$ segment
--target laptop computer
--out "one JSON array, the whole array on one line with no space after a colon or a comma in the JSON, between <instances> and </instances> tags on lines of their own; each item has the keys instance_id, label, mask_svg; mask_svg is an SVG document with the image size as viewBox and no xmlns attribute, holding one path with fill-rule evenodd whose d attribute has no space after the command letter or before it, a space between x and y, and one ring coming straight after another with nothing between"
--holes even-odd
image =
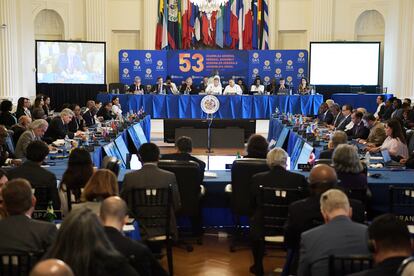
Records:
<instances>
[{"instance_id":1,"label":"laptop computer","mask_svg":"<svg viewBox=\"0 0 414 276\"><path fill-rule=\"evenodd\" d=\"M400 163L393 160L392 159L390 155L388 150L384 149L386 150L381 150L381 152L384 162L384 166L387 167L396 167L400 168L405 166L404 165Z\"/></svg>"}]
</instances>

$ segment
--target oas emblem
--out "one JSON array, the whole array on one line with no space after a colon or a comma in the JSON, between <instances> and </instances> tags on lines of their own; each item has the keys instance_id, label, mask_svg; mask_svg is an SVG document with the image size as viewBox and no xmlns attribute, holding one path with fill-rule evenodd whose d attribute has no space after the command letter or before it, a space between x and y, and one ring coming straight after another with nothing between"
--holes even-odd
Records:
<instances>
[{"instance_id":1,"label":"oas emblem","mask_svg":"<svg viewBox=\"0 0 414 276\"><path fill-rule=\"evenodd\" d=\"M162 60L158 60L157 63L157 64L160 68L163 64L163 61Z\"/></svg>"},{"instance_id":2,"label":"oas emblem","mask_svg":"<svg viewBox=\"0 0 414 276\"><path fill-rule=\"evenodd\" d=\"M147 52L145 55L146 58L149 59L151 58L151 53Z\"/></svg>"},{"instance_id":3,"label":"oas emblem","mask_svg":"<svg viewBox=\"0 0 414 276\"><path fill-rule=\"evenodd\" d=\"M282 57L282 54L278 52L277 54L276 52L276 58L279 59Z\"/></svg>"},{"instance_id":4,"label":"oas emblem","mask_svg":"<svg viewBox=\"0 0 414 276\"><path fill-rule=\"evenodd\" d=\"M292 82L292 78L293 77L289 76L286 78L289 83Z\"/></svg>"},{"instance_id":5,"label":"oas emblem","mask_svg":"<svg viewBox=\"0 0 414 276\"><path fill-rule=\"evenodd\" d=\"M217 97L213 95L207 95L203 97L201 101L201 110L207 114L213 114L218 111L220 104L220 103Z\"/></svg>"},{"instance_id":6,"label":"oas emblem","mask_svg":"<svg viewBox=\"0 0 414 276\"><path fill-rule=\"evenodd\" d=\"M125 69L124 67L123 72L125 75L129 73L129 71L126 67Z\"/></svg>"},{"instance_id":7,"label":"oas emblem","mask_svg":"<svg viewBox=\"0 0 414 276\"><path fill-rule=\"evenodd\" d=\"M270 65L270 61L269 60L265 60L264 64L265 66L269 66Z\"/></svg>"},{"instance_id":8,"label":"oas emblem","mask_svg":"<svg viewBox=\"0 0 414 276\"><path fill-rule=\"evenodd\" d=\"M253 58L256 59L259 57L259 53L255 52L254 54L253 52Z\"/></svg>"},{"instance_id":9,"label":"oas emblem","mask_svg":"<svg viewBox=\"0 0 414 276\"><path fill-rule=\"evenodd\" d=\"M128 53L127 52L123 52L122 55L125 59L126 58L128 57Z\"/></svg>"},{"instance_id":10,"label":"oas emblem","mask_svg":"<svg viewBox=\"0 0 414 276\"><path fill-rule=\"evenodd\" d=\"M299 68L298 71L299 74L303 74L304 73L304 69L303 68Z\"/></svg>"},{"instance_id":11,"label":"oas emblem","mask_svg":"<svg viewBox=\"0 0 414 276\"><path fill-rule=\"evenodd\" d=\"M288 60L287 63L288 66L292 66L293 62L292 60Z\"/></svg>"},{"instance_id":12,"label":"oas emblem","mask_svg":"<svg viewBox=\"0 0 414 276\"><path fill-rule=\"evenodd\" d=\"M147 70L146 68L146 74L149 75L152 73L152 70L148 68Z\"/></svg>"},{"instance_id":13,"label":"oas emblem","mask_svg":"<svg viewBox=\"0 0 414 276\"><path fill-rule=\"evenodd\" d=\"M275 73L279 75L280 73L281 75L281 69L279 68L278 67L275 71Z\"/></svg>"},{"instance_id":14,"label":"oas emblem","mask_svg":"<svg viewBox=\"0 0 414 276\"><path fill-rule=\"evenodd\" d=\"M301 58L303 58L305 54L303 53L305 52L299 52L298 56Z\"/></svg>"},{"instance_id":15,"label":"oas emblem","mask_svg":"<svg viewBox=\"0 0 414 276\"><path fill-rule=\"evenodd\" d=\"M135 60L134 63L135 66L140 66L140 61L139 60Z\"/></svg>"},{"instance_id":16,"label":"oas emblem","mask_svg":"<svg viewBox=\"0 0 414 276\"><path fill-rule=\"evenodd\" d=\"M253 70L253 74L255 74L255 75L259 73L259 69L258 68L254 68Z\"/></svg>"}]
</instances>

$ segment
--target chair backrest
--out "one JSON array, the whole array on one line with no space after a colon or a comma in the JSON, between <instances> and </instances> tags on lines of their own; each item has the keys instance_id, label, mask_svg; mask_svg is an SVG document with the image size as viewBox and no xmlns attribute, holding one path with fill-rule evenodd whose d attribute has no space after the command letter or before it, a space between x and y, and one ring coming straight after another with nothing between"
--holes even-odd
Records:
<instances>
[{"instance_id":1,"label":"chair backrest","mask_svg":"<svg viewBox=\"0 0 414 276\"><path fill-rule=\"evenodd\" d=\"M164 235L169 239L171 232L170 222L172 206L172 184L165 188L137 188L133 189L127 194L126 199L129 208L132 215L139 223L141 232L143 237L161 236Z\"/></svg>"},{"instance_id":2,"label":"chair backrest","mask_svg":"<svg viewBox=\"0 0 414 276\"><path fill-rule=\"evenodd\" d=\"M366 205L369 199L369 197L367 193L368 192L366 188L347 188L341 187L350 199L355 199L360 201L365 205Z\"/></svg>"},{"instance_id":3,"label":"chair backrest","mask_svg":"<svg viewBox=\"0 0 414 276\"><path fill-rule=\"evenodd\" d=\"M363 255L357 255L341 256L329 255L329 276L341 276L362 271L373 267L373 261L371 257Z\"/></svg>"},{"instance_id":4,"label":"chair backrest","mask_svg":"<svg viewBox=\"0 0 414 276\"><path fill-rule=\"evenodd\" d=\"M234 161L232 166L231 173L232 190L231 197L231 206L232 212L238 215L250 215L253 213L250 202L251 198L251 180L253 176L258 173L268 171L269 169L265 159L247 158L239 159Z\"/></svg>"},{"instance_id":5,"label":"chair backrest","mask_svg":"<svg viewBox=\"0 0 414 276\"><path fill-rule=\"evenodd\" d=\"M44 252L40 253L6 253L0 254L0 275L5 276L24 276L29 275L30 271L34 266L40 259Z\"/></svg>"},{"instance_id":6,"label":"chair backrest","mask_svg":"<svg viewBox=\"0 0 414 276\"><path fill-rule=\"evenodd\" d=\"M412 153L414 150L414 132L409 132L411 133L409 138L408 139L408 147L409 153Z\"/></svg>"},{"instance_id":7,"label":"chair backrest","mask_svg":"<svg viewBox=\"0 0 414 276\"><path fill-rule=\"evenodd\" d=\"M199 214L200 190L200 185L202 185L202 180L200 172L199 164L193 161L162 160L158 161L158 167L160 168L174 173L176 178L177 183L180 194L181 207L177 214L178 215L191 216L195 216Z\"/></svg>"},{"instance_id":8,"label":"chair backrest","mask_svg":"<svg viewBox=\"0 0 414 276\"><path fill-rule=\"evenodd\" d=\"M331 165L332 163L332 159L316 159L314 163L316 164L314 165L322 164Z\"/></svg>"},{"instance_id":9,"label":"chair backrest","mask_svg":"<svg viewBox=\"0 0 414 276\"><path fill-rule=\"evenodd\" d=\"M120 94L124 94L125 92L125 85L122 83L109 83L108 88L109 93L113 93L112 92L113 89L116 93L117 92L117 88Z\"/></svg>"},{"instance_id":10,"label":"chair backrest","mask_svg":"<svg viewBox=\"0 0 414 276\"><path fill-rule=\"evenodd\" d=\"M36 199L36 204L35 209L40 210L45 210L47 207L50 200L51 202L52 198L51 190L49 186L37 186L34 188L32 188L33 194L35 195Z\"/></svg>"},{"instance_id":11,"label":"chair backrest","mask_svg":"<svg viewBox=\"0 0 414 276\"><path fill-rule=\"evenodd\" d=\"M406 215L412 215L412 211L414 207L414 187L401 187L389 186L389 199L390 213Z\"/></svg>"},{"instance_id":12,"label":"chair backrest","mask_svg":"<svg viewBox=\"0 0 414 276\"><path fill-rule=\"evenodd\" d=\"M264 235L266 236L279 235L283 234L284 230L284 225L287 219L289 205L293 202L299 200L303 198L304 192L302 188L290 188L268 187L260 185L259 189L260 195L258 205L262 212L263 217Z\"/></svg>"}]
</instances>

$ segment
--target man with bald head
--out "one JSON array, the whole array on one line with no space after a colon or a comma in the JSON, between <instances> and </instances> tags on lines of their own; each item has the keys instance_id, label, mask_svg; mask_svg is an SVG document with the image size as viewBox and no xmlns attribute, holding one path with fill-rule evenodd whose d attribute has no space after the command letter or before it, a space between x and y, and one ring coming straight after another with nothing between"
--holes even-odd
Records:
<instances>
[{"instance_id":1,"label":"man with bald head","mask_svg":"<svg viewBox=\"0 0 414 276\"><path fill-rule=\"evenodd\" d=\"M73 272L69 266L65 263L62 261L58 259L46 259L46 260L39 262L33 269L30 274L30 276L74 276Z\"/></svg>"},{"instance_id":2,"label":"man with bald head","mask_svg":"<svg viewBox=\"0 0 414 276\"><path fill-rule=\"evenodd\" d=\"M100 217L104 226L106 234L109 239L115 248L117 250L127 258L134 257L131 263L136 270L141 275L168 275L165 271L155 259L147 246L139 242L124 236L122 230L128 219L128 208L124 200L117 196L107 197L101 204L100 211Z\"/></svg>"}]
</instances>

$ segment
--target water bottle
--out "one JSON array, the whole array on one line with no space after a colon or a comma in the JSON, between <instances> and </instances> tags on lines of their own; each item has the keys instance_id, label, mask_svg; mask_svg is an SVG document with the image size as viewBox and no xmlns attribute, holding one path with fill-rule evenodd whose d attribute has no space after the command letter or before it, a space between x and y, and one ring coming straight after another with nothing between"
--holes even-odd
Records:
<instances>
[{"instance_id":1,"label":"water bottle","mask_svg":"<svg viewBox=\"0 0 414 276\"><path fill-rule=\"evenodd\" d=\"M70 140L67 134L64 139L64 147L65 153L69 152L70 148L71 150L71 145Z\"/></svg>"},{"instance_id":2,"label":"water bottle","mask_svg":"<svg viewBox=\"0 0 414 276\"><path fill-rule=\"evenodd\" d=\"M88 129L85 133L85 140L84 144L85 146L89 146L89 140L90 138L89 131Z\"/></svg>"},{"instance_id":3,"label":"water bottle","mask_svg":"<svg viewBox=\"0 0 414 276\"><path fill-rule=\"evenodd\" d=\"M370 157L371 159L370 153L371 152L367 151L364 158L368 168L370 165Z\"/></svg>"}]
</instances>

